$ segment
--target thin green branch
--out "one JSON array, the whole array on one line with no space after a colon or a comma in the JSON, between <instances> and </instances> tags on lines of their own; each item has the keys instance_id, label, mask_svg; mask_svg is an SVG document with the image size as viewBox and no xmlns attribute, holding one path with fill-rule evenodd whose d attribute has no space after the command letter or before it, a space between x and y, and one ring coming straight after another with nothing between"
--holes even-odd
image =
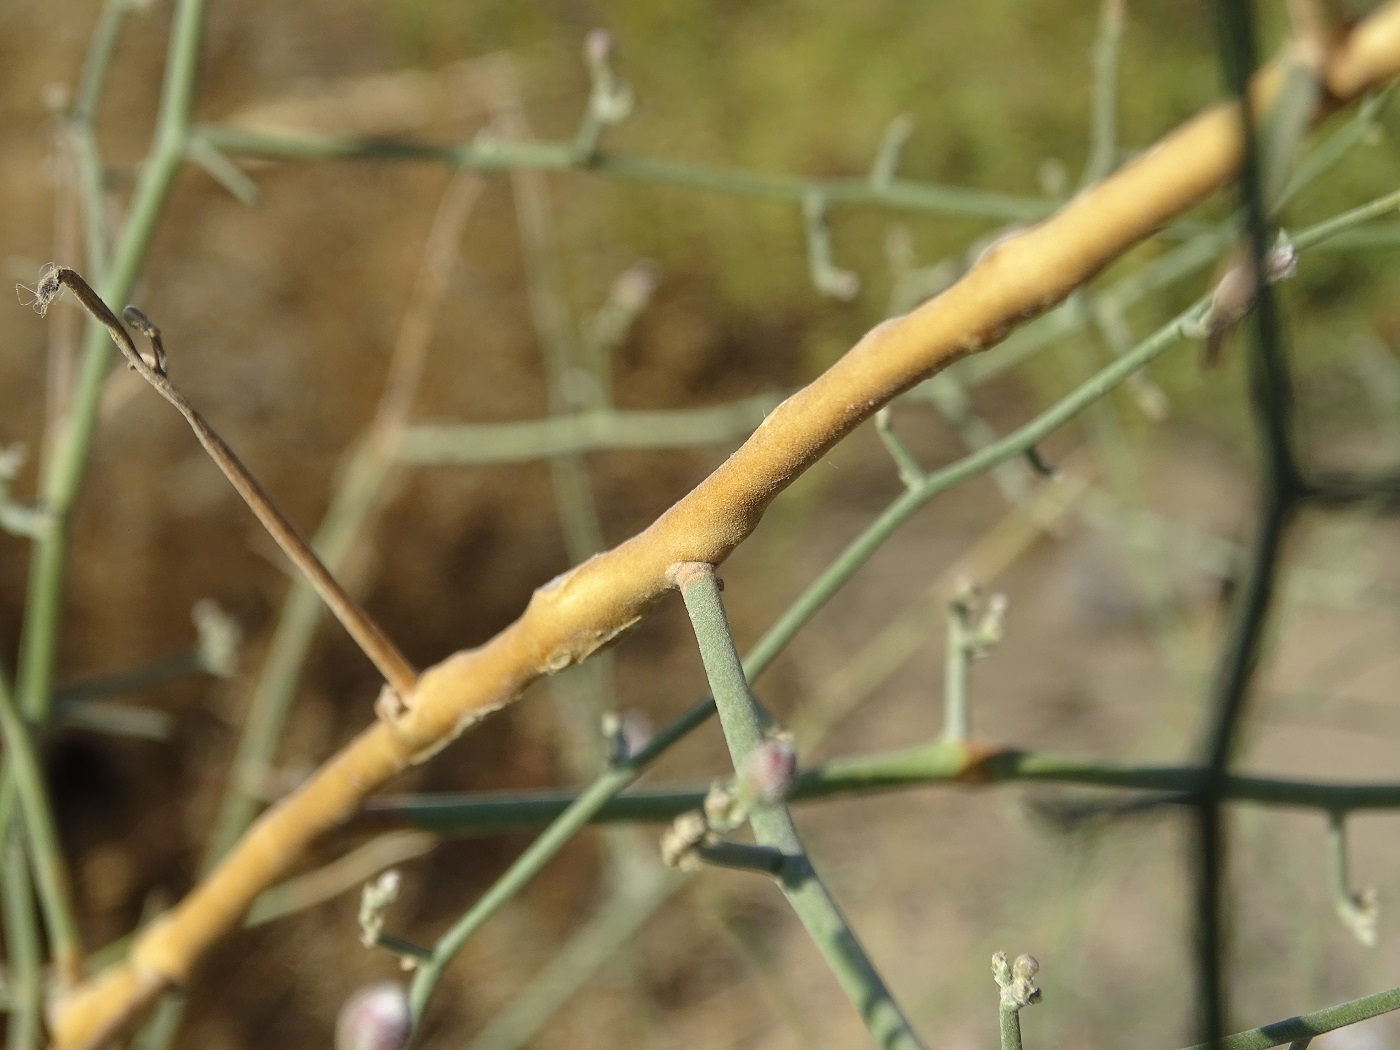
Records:
<instances>
[{"instance_id":1,"label":"thin green branch","mask_svg":"<svg viewBox=\"0 0 1400 1050\"><path fill-rule=\"evenodd\" d=\"M578 930L563 949L553 952L545 969L468 1043L468 1050L513 1050L528 1043L548 1019L555 1014L574 993L583 977L595 972L623 946L627 944L656 909L672 898L689 881L683 874L667 872L651 880L629 883Z\"/></svg>"},{"instance_id":2,"label":"thin green branch","mask_svg":"<svg viewBox=\"0 0 1400 1050\"><path fill-rule=\"evenodd\" d=\"M1343 812L1334 811L1328 814L1328 848L1329 888L1335 909L1344 926L1366 947L1374 947L1377 942L1377 926L1379 914L1376 892L1368 888L1357 892L1352 890L1349 869L1345 817Z\"/></svg>"},{"instance_id":3,"label":"thin green branch","mask_svg":"<svg viewBox=\"0 0 1400 1050\"><path fill-rule=\"evenodd\" d=\"M916 488L926 479L926 474L916 457L895 431L890 406L886 405L875 415L875 424L878 435L895 464L899 478L910 489Z\"/></svg>"},{"instance_id":4,"label":"thin green branch","mask_svg":"<svg viewBox=\"0 0 1400 1050\"><path fill-rule=\"evenodd\" d=\"M109 249L105 193L105 168L95 134L95 119L122 24L132 5L131 0L105 0L90 39L78 85L68 117L68 133L76 163L85 224L87 268L97 282L103 282Z\"/></svg>"},{"instance_id":5,"label":"thin green branch","mask_svg":"<svg viewBox=\"0 0 1400 1050\"><path fill-rule=\"evenodd\" d=\"M712 702L707 698L663 730L644 748L625 762L609 768L579 794L466 914L461 917L435 944L432 959L418 968L410 993L416 1025L421 1023L423 1011L446 966L471 936L497 911L517 894L590 820L596 812L638 777L663 753L708 719L714 710Z\"/></svg>"},{"instance_id":6,"label":"thin green branch","mask_svg":"<svg viewBox=\"0 0 1400 1050\"><path fill-rule=\"evenodd\" d=\"M53 698L55 709L73 708L95 701L154 688L183 677L208 671L202 658L201 650L196 646L132 669L106 676L75 682L55 688Z\"/></svg>"},{"instance_id":7,"label":"thin green branch","mask_svg":"<svg viewBox=\"0 0 1400 1050\"><path fill-rule=\"evenodd\" d=\"M39 540L31 568L23 631L19 686L21 708L27 718L42 724L50 708L61 613L62 587L67 557L69 518L77 498L97 422L98 399L112 360L103 326L89 322L72 410L48 455L42 485L42 503L54 517L53 527ZM103 276L100 290L104 300L121 302L128 297L141 268L175 176L184 156L192 106L204 13L204 0L180 0L175 11L156 133L109 268Z\"/></svg>"},{"instance_id":8,"label":"thin green branch","mask_svg":"<svg viewBox=\"0 0 1400 1050\"><path fill-rule=\"evenodd\" d=\"M1114 762L1110 760L947 741L940 741L908 749L835 759L801 772L787 800L798 803L939 785L983 787L1043 783L1184 797L1198 787L1204 767L1139 765ZM576 804L582 795L566 791L389 796L368 802L355 823L368 827L409 826L444 835L475 836L518 833L540 828ZM1231 803L1342 813L1386 810L1400 807L1400 782L1334 783L1238 774L1231 774L1223 787L1223 798ZM665 823L702 806L707 788L701 784L628 790L595 809L586 823L629 822Z\"/></svg>"},{"instance_id":9,"label":"thin green branch","mask_svg":"<svg viewBox=\"0 0 1400 1050\"><path fill-rule=\"evenodd\" d=\"M1125 18L1124 0L1102 0L1097 35L1093 50L1093 115L1091 147L1080 185L1081 189L1101 180L1113 171L1117 160L1117 109L1119 56Z\"/></svg>"},{"instance_id":10,"label":"thin green branch","mask_svg":"<svg viewBox=\"0 0 1400 1050\"><path fill-rule=\"evenodd\" d=\"M1356 114L1299 161L1275 206L1281 209L1339 162L1354 148L1365 141L1373 132L1380 116L1392 93L1392 88L1388 87L1364 99Z\"/></svg>"},{"instance_id":11,"label":"thin green branch","mask_svg":"<svg viewBox=\"0 0 1400 1050\"><path fill-rule=\"evenodd\" d=\"M40 764L29 727L17 709L8 683L0 674L0 733L23 816L23 829L51 948L61 982L76 982L81 976L82 947L72 902L69 877Z\"/></svg>"},{"instance_id":12,"label":"thin green branch","mask_svg":"<svg viewBox=\"0 0 1400 1050\"><path fill-rule=\"evenodd\" d=\"M529 421L492 424L416 424L406 428L398 453L400 461L411 465L498 463L519 462L595 451L688 448L729 443L747 437L782 399L781 395L764 394L717 406L663 411L589 411Z\"/></svg>"},{"instance_id":13,"label":"thin green branch","mask_svg":"<svg viewBox=\"0 0 1400 1050\"><path fill-rule=\"evenodd\" d=\"M7 1045L12 1050L35 1050L42 1045L44 988L42 950L31 890L30 873L26 865L23 845L16 833L9 841L0 843L0 862L3 866L3 877L0 881L0 906L3 910L7 959L6 981L9 999Z\"/></svg>"},{"instance_id":14,"label":"thin green branch","mask_svg":"<svg viewBox=\"0 0 1400 1050\"><path fill-rule=\"evenodd\" d=\"M227 154L298 160L371 159L432 162L487 171L526 167L548 170L580 170L704 191L799 202L816 192L829 204L878 206L901 210L922 211L1008 221L1034 221L1048 216L1057 206L1050 200L897 179L878 185L867 177L809 178L720 169L630 154L603 151L581 158L575 142L539 143L509 142L483 135L465 144L443 145L406 139L366 139L314 133L289 134L207 125L196 128L194 134Z\"/></svg>"},{"instance_id":15,"label":"thin green branch","mask_svg":"<svg viewBox=\"0 0 1400 1050\"><path fill-rule=\"evenodd\" d=\"M1361 998L1276 1022L1221 1038L1210 1044L1199 1044L1186 1050L1264 1050L1302 1040L1309 1040L1316 1036L1400 1009L1400 986Z\"/></svg>"},{"instance_id":16,"label":"thin green branch","mask_svg":"<svg viewBox=\"0 0 1400 1050\"><path fill-rule=\"evenodd\" d=\"M813 868L785 804L754 808L749 819L758 844L781 852L785 859L777 878L781 888L838 981L881 1047L918 1047L922 1045L850 927ZM744 768L751 754L764 740L765 722L753 697L730 633L713 567L691 563L678 569L677 580L694 630L736 773Z\"/></svg>"},{"instance_id":17,"label":"thin green branch","mask_svg":"<svg viewBox=\"0 0 1400 1050\"><path fill-rule=\"evenodd\" d=\"M543 175L533 169L519 168L511 172L517 224L521 237L530 315L539 342L545 368L550 415L567 414L595 399L576 396L572 380L579 365L578 335L565 298L553 220ZM585 464L579 451L561 451L549 459L556 504L570 564L580 564L604 547L601 525ZM587 51L595 85L588 110L595 123L588 150L595 150L604 121L596 117L599 97L617 88L607 57ZM512 104L497 117L497 124L515 140L528 141L527 127L519 107Z\"/></svg>"},{"instance_id":18,"label":"thin green branch","mask_svg":"<svg viewBox=\"0 0 1400 1050\"><path fill-rule=\"evenodd\" d=\"M133 6L131 0L105 0L92 33L70 112L71 118L78 123L91 124L96 114L124 16Z\"/></svg>"}]
</instances>

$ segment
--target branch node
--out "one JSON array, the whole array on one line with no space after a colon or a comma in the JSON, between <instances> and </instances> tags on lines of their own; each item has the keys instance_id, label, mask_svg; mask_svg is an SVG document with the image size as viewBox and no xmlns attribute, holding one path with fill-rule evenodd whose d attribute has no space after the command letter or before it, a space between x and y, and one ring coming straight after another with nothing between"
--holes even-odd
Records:
<instances>
[{"instance_id":1,"label":"branch node","mask_svg":"<svg viewBox=\"0 0 1400 1050\"><path fill-rule=\"evenodd\" d=\"M142 358L158 376L166 377L167 373L167 360L163 345L159 328L137 306L127 304L122 313L122 319L147 339L151 346L151 359ZM129 367L135 368L134 364Z\"/></svg>"},{"instance_id":2,"label":"branch node","mask_svg":"<svg viewBox=\"0 0 1400 1050\"><path fill-rule=\"evenodd\" d=\"M1329 816L1329 885L1336 913L1343 924L1364 947L1375 947L1378 941L1379 900L1377 890L1372 886L1354 892L1350 887L1349 870L1344 812L1331 812Z\"/></svg>"},{"instance_id":3,"label":"branch node","mask_svg":"<svg viewBox=\"0 0 1400 1050\"><path fill-rule=\"evenodd\" d=\"M827 199L824 193L813 191L803 197L803 207L808 253L809 272L814 285L821 294L842 301L851 301L860 291L860 278L855 272L838 268L833 262L829 229L826 221Z\"/></svg>"},{"instance_id":4,"label":"branch node","mask_svg":"<svg viewBox=\"0 0 1400 1050\"><path fill-rule=\"evenodd\" d=\"M583 51L591 82L591 89L584 117L575 140L575 152L581 163L587 163L596 159L603 129L608 126L619 124L630 116L635 106L635 99L629 84L617 75L612 65L614 46L612 35L602 28L591 31L586 38Z\"/></svg>"},{"instance_id":5,"label":"branch node","mask_svg":"<svg viewBox=\"0 0 1400 1050\"><path fill-rule=\"evenodd\" d=\"M912 452L893 429L891 406L886 405L876 414L875 421L877 433L897 467L898 476L908 490L917 490L926 481L927 475Z\"/></svg>"},{"instance_id":6,"label":"branch node","mask_svg":"<svg viewBox=\"0 0 1400 1050\"><path fill-rule=\"evenodd\" d=\"M677 589L683 590L701 579L715 576L715 566L705 562L679 562L672 565L667 569L666 576L671 585Z\"/></svg>"},{"instance_id":7,"label":"branch node","mask_svg":"<svg viewBox=\"0 0 1400 1050\"><path fill-rule=\"evenodd\" d=\"M912 134L915 124L912 115L906 113L897 116L891 120L884 131L869 174L870 182L875 189L882 192L889 189L894 180L902 152Z\"/></svg>"},{"instance_id":8,"label":"branch node","mask_svg":"<svg viewBox=\"0 0 1400 1050\"><path fill-rule=\"evenodd\" d=\"M39 539L51 528L54 519L52 513L41 507L25 505L10 499L10 487L26 459L27 451L23 444L18 443L0 448L0 529L15 535Z\"/></svg>"}]
</instances>

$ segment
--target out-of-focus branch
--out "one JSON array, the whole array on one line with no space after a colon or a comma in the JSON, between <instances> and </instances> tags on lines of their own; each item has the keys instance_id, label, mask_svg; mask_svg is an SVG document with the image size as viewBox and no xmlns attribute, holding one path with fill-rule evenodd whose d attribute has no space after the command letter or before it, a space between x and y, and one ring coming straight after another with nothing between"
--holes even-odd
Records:
<instances>
[{"instance_id":1,"label":"out-of-focus branch","mask_svg":"<svg viewBox=\"0 0 1400 1050\"><path fill-rule=\"evenodd\" d=\"M885 402L956 360L992 346L1017 325L1051 307L1131 247L1223 185L1236 172L1242 152L1237 106L1214 106L1037 226L991 249L957 284L911 313L876 327L826 373L782 404L728 461L641 534L538 589L521 618L483 646L451 656L422 675L403 712L369 727L296 792L265 813L219 867L182 902L143 933L126 961L83 986L55 1009L55 1042L60 1048L90 1047L117 1031L164 987L184 982L210 947L237 924L257 894L284 874L311 841L342 822L365 796L409 765L428 757L487 714L510 703L534 680L579 662L636 623L669 588L667 570L679 561L720 562L756 527L766 507L790 482ZM1356 27L1326 68L1326 93L1319 116L1400 73L1400 3L1392 2ZM1252 103L1265 108L1278 90L1280 71L1272 67L1255 80Z\"/></svg>"}]
</instances>

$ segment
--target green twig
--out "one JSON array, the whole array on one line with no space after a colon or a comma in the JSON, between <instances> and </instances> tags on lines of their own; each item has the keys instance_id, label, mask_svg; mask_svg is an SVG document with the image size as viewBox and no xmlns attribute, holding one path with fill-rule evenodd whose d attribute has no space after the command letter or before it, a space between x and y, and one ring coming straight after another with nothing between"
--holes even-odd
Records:
<instances>
[{"instance_id":1,"label":"green twig","mask_svg":"<svg viewBox=\"0 0 1400 1050\"><path fill-rule=\"evenodd\" d=\"M1000 640L1007 599L1002 595L994 595L977 621L973 623L972 594L971 588L964 588L948 603L945 660L943 742L963 743L969 738L970 728L968 689L971 664Z\"/></svg>"},{"instance_id":2,"label":"green twig","mask_svg":"<svg viewBox=\"0 0 1400 1050\"><path fill-rule=\"evenodd\" d=\"M1295 197L1338 163L1353 149L1371 136L1385 107L1393 93L1393 88L1388 86L1363 100L1356 114L1341 127L1333 132L1308 154L1300 160L1279 197L1277 206L1280 210Z\"/></svg>"},{"instance_id":3,"label":"green twig","mask_svg":"<svg viewBox=\"0 0 1400 1050\"><path fill-rule=\"evenodd\" d=\"M70 516L77 498L97 422L98 399L112 360L103 326L89 322L72 409L48 454L42 485L42 503L54 517L53 527L39 540L31 568L22 639L19 690L21 709L26 717L42 724L50 708L61 613L62 585L66 566ZM115 251L101 282L101 295L109 302L127 299L141 269L176 173L184 157L192 107L204 13L204 0L180 0L176 7L155 138L138 183Z\"/></svg>"},{"instance_id":4,"label":"green twig","mask_svg":"<svg viewBox=\"0 0 1400 1050\"><path fill-rule=\"evenodd\" d=\"M0 905L3 909L7 958L6 980L9 997L7 1045L11 1050L36 1050L42 1044L44 991L40 937L35 917L29 870L26 865L23 846L17 835L0 846L3 877L0 881Z\"/></svg>"},{"instance_id":5,"label":"green twig","mask_svg":"<svg viewBox=\"0 0 1400 1050\"><path fill-rule=\"evenodd\" d=\"M800 202L815 192L831 205L862 205L967 216L1002 221L1034 221L1048 216L1056 207L1051 200L897 179L878 187L868 177L806 178L720 169L624 153L600 151L588 158L581 158L574 142L522 143L481 136L466 144L444 145L405 139L362 139L328 134L267 132L213 125L198 127L193 133L226 153L276 159L322 160L337 159L392 159L439 163L488 171L527 167L549 170L583 169L590 172L705 191Z\"/></svg>"},{"instance_id":6,"label":"green twig","mask_svg":"<svg viewBox=\"0 0 1400 1050\"><path fill-rule=\"evenodd\" d=\"M834 759L801 772L787 800L796 803L937 785L990 786L1020 783L1044 783L1159 794L1179 800L1196 788L1204 772L1203 767L1125 764L1102 759L948 741L939 741L908 749ZM565 791L389 796L369 802L356 822L367 827L410 826L445 835L487 835L520 833L546 825L577 804L583 795ZM1231 774L1223 787L1223 799L1234 803L1344 813L1400 808L1400 782L1338 783ZM707 789L697 784L627 791L596 807L585 822L665 822L702 806Z\"/></svg>"},{"instance_id":7,"label":"green twig","mask_svg":"<svg viewBox=\"0 0 1400 1050\"><path fill-rule=\"evenodd\" d=\"M1378 903L1375 889L1368 888L1355 893L1351 888L1344 812L1333 811L1328 814L1328 846L1329 888L1338 917L1363 946L1374 947L1377 942Z\"/></svg>"},{"instance_id":8,"label":"green twig","mask_svg":"<svg viewBox=\"0 0 1400 1050\"><path fill-rule=\"evenodd\" d=\"M1303 1040L1310 1040L1316 1036L1400 1009L1400 986L1361 998L1276 1022L1221 1038L1210 1044L1200 1044L1186 1050L1264 1050Z\"/></svg>"},{"instance_id":9,"label":"green twig","mask_svg":"<svg viewBox=\"0 0 1400 1050\"><path fill-rule=\"evenodd\" d=\"M886 405L875 415L875 423L878 435L896 465L898 476L908 489L915 489L925 480L926 474L913 453L894 430L890 406Z\"/></svg>"},{"instance_id":10,"label":"green twig","mask_svg":"<svg viewBox=\"0 0 1400 1050\"><path fill-rule=\"evenodd\" d=\"M19 801L31 864L52 952L61 982L75 983L81 976L82 947L71 897L70 881L40 764L29 727L17 709L8 682L0 675L0 732Z\"/></svg>"},{"instance_id":11,"label":"green twig","mask_svg":"<svg viewBox=\"0 0 1400 1050\"><path fill-rule=\"evenodd\" d=\"M1031 956L1022 954L1013 963L1009 963L1004 952L997 951L992 958L993 975L999 991L1000 1040L1001 1050L1022 1050L1022 1037L1019 1014L1022 1009L1040 1002L1043 995L1034 980L1040 964Z\"/></svg>"},{"instance_id":12,"label":"green twig","mask_svg":"<svg viewBox=\"0 0 1400 1050\"><path fill-rule=\"evenodd\" d=\"M1117 159L1117 83L1121 40L1125 18L1124 0L1102 0L1098 29L1093 51L1093 113L1091 147L1080 184L1081 190L1107 177L1114 169Z\"/></svg>"},{"instance_id":13,"label":"green twig","mask_svg":"<svg viewBox=\"0 0 1400 1050\"><path fill-rule=\"evenodd\" d=\"M104 281L109 252L106 202L105 167L96 138L95 119L124 17L132 6L131 0L105 0L90 39L78 85L67 121L67 129L76 165L85 228L87 268L97 282Z\"/></svg>"},{"instance_id":14,"label":"green twig","mask_svg":"<svg viewBox=\"0 0 1400 1050\"><path fill-rule=\"evenodd\" d=\"M585 411L537 420L494 424L417 424L406 427L398 453L400 460L411 465L498 463L519 462L594 451L683 448L729 443L746 437L782 399L782 395L764 394L713 407L659 411Z\"/></svg>"},{"instance_id":15,"label":"green twig","mask_svg":"<svg viewBox=\"0 0 1400 1050\"><path fill-rule=\"evenodd\" d=\"M668 872L653 879L631 883L622 889L575 933L565 947L552 953L548 964L511 1003L496 1014L468 1045L468 1050L515 1050L529 1042L548 1019L555 1014L574 993L583 977L593 973L629 941L656 909L672 898L689 881L683 874Z\"/></svg>"},{"instance_id":16,"label":"green twig","mask_svg":"<svg viewBox=\"0 0 1400 1050\"><path fill-rule=\"evenodd\" d=\"M813 868L785 805L778 804L754 809L750 819L758 845L780 851L786 860L777 875L781 888L839 982L881 1047L917 1047L921 1045L884 983ZM713 566L691 563L677 568L676 579L689 614L736 772L744 768L751 753L762 744L766 725L752 696L729 630Z\"/></svg>"},{"instance_id":17,"label":"green twig","mask_svg":"<svg viewBox=\"0 0 1400 1050\"><path fill-rule=\"evenodd\" d=\"M410 993L416 1025L421 1023L424 1008L445 968L463 944L497 911L510 900L586 825L597 811L638 777L663 753L708 719L714 710L712 702L706 699L659 733L647 746L623 763L610 767L572 801L467 913L462 916L435 944L432 959L418 968Z\"/></svg>"}]
</instances>

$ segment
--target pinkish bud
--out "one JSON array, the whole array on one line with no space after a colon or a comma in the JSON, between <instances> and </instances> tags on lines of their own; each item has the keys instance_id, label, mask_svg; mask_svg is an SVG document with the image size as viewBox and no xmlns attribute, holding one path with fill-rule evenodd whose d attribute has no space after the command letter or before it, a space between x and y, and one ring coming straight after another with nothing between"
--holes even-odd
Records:
<instances>
[{"instance_id":1,"label":"pinkish bud","mask_svg":"<svg viewBox=\"0 0 1400 1050\"><path fill-rule=\"evenodd\" d=\"M785 798L795 782L797 771L797 755L790 743L781 739L769 739L752 752L745 763L739 783L741 796L751 798L762 805L773 805Z\"/></svg>"},{"instance_id":2,"label":"pinkish bud","mask_svg":"<svg viewBox=\"0 0 1400 1050\"><path fill-rule=\"evenodd\" d=\"M386 981L364 986L354 992L341 1008L337 1021L335 1050L400 1050L407 1045L412 1032L412 1016L407 993L399 983Z\"/></svg>"},{"instance_id":3,"label":"pinkish bud","mask_svg":"<svg viewBox=\"0 0 1400 1050\"><path fill-rule=\"evenodd\" d=\"M585 40L584 55L591 66L600 66L605 64L612 58L613 42L611 34L605 29L598 28L589 32Z\"/></svg>"}]
</instances>

